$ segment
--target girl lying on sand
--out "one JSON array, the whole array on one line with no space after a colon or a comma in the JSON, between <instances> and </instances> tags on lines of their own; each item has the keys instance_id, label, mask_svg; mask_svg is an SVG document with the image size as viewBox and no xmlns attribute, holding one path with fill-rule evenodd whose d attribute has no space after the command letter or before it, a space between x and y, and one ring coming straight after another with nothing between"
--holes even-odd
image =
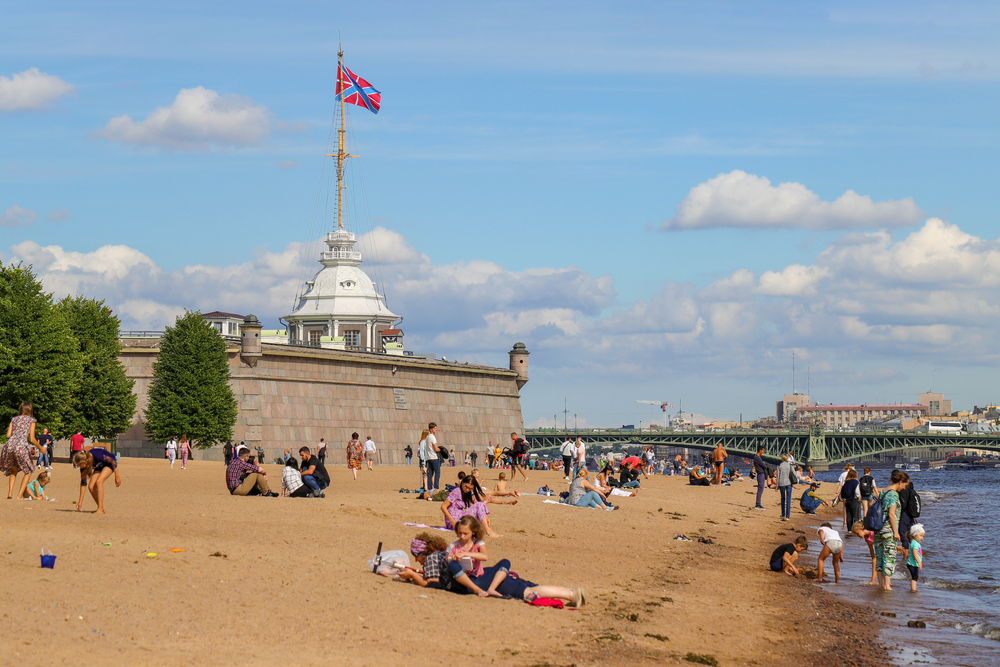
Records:
<instances>
[{"instance_id":1,"label":"girl lying on sand","mask_svg":"<svg viewBox=\"0 0 1000 667\"><path fill-rule=\"evenodd\" d=\"M539 598L553 598L568 602L570 607L580 607L586 603L586 594L583 588L573 589L556 586L538 585L510 574L511 561L503 559L491 567L483 567L483 563L488 559L484 538L484 528L474 517L466 516L458 521L455 528L457 540L448 546L441 536L421 533L411 543L411 552L418 563L424 567L422 573L410 569L400 573L399 579L426 587L439 588L461 594L473 593L481 597L507 597L529 601Z\"/></svg>"}]
</instances>

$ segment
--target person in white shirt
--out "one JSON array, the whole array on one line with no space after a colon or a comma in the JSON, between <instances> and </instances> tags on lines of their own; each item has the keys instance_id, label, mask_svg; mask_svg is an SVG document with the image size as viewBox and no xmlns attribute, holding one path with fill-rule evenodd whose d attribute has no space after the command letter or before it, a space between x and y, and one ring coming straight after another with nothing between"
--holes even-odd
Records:
<instances>
[{"instance_id":1,"label":"person in white shirt","mask_svg":"<svg viewBox=\"0 0 1000 667\"><path fill-rule=\"evenodd\" d=\"M427 484L426 489L429 491L439 488L440 482L440 459L438 453L439 449L436 436L438 426L432 422L428 424L428 434L424 440L425 446L427 473Z\"/></svg>"},{"instance_id":2,"label":"person in white shirt","mask_svg":"<svg viewBox=\"0 0 1000 667\"><path fill-rule=\"evenodd\" d=\"M166 443L166 450L167 456L169 460L171 469L173 469L173 466L176 459L177 453L178 443L176 439L172 437Z\"/></svg>"},{"instance_id":3,"label":"person in white shirt","mask_svg":"<svg viewBox=\"0 0 1000 667\"><path fill-rule=\"evenodd\" d=\"M303 483L298 461L293 457L289 457L282 471L282 495L290 497L312 497L311 490Z\"/></svg>"},{"instance_id":4,"label":"person in white shirt","mask_svg":"<svg viewBox=\"0 0 1000 667\"><path fill-rule=\"evenodd\" d=\"M575 479L578 474L580 469L586 469L586 447L581 437L576 438L575 455L576 459L574 469L573 479Z\"/></svg>"},{"instance_id":5,"label":"person in white shirt","mask_svg":"<svg viewBox=\"0 0 1000 667\"><path fill-rule=\"evenodd\" d=\"M321 438L317 446L317 455L319 458L321 463L325 465L326 458L327 454L327 445L325 442L325 438Z\"/></svg>"},{"instance_id":6,"label":"person in white shirt","mask_svg":"<svg viewBox=\"0 0 1000 667\"><path fill-rule=\"evenodd\" d=\"M376 453L376 447L374 442L370 436L366 436L366 440L364 443L364 455L369 471L373 471L373 464Z\"/></svg>"},{"instance_id":7,"label":"person in white shirt","mask_svg":"<svg viewBox=\"0 0 1000 667\"><path fill-rule=\"evenodd\" d=\"M561 453L563 461L564 473L564 480L569 481L570 479L570 472L575 456L575 444L568 436L561 447Z\"/></svg>"}]
</instances>

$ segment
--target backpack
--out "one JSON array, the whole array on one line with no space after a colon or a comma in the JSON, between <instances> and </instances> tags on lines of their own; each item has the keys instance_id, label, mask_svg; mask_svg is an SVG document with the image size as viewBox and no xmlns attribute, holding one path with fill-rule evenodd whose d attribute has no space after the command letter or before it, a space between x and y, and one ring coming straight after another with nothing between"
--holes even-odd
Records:
<instances>
[{"instance_id":1,"label":"backpack","mask_svg":"<svg viewBox=\"0 0 1000 667\"><path fill-rule=\"evenodd\" d=\"M865 475L859 480L861 497L872 496L874 489L874 479L869 475Z\"/></svg>"},{"instance_id":2,"label":"backpack","mask_svg":"<svg viewBox=\"0 0 1000 667\"><path fill-rule=\"evenodd\" d=\"M520 456L528 452L529 447L523 439L519 438L514 442L513 453L516 455Z\"/></svg>"},{"instance_id":3,"label":"backpack","mask_svg":"<svg viewBox=\"0 0 1000 667\"><path fill-rule=\"evenodd\" d=\"M920 515L921 501L920 497L916 490L911 488L909 491L909 496L908 501L904 510L910 517L914 519L919 518Z\"/></svg>"},{"instance_id":4,"label":"backpack","mask_svg":"<svg viewBox=\"0 0 1000 667\"><path fill-rule=\"evenodd\" d=\"M878 532L882 530L885 524L884 519L882 502L882 498L880 495L875 501L871 503L865 516L863 522L864 529L874 532Z\"/></svg>"}]
</instances>

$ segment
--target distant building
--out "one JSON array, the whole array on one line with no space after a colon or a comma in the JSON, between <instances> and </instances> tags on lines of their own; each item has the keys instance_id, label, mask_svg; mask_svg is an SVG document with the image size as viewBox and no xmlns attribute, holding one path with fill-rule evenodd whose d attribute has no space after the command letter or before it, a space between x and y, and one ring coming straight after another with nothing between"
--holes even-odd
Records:
<instances>
[{"instance_id":1,"label":"distant building","mask_svg":"<svg viewBox=\"0 0 1000 667\"><path fill-rule=\"evenodd\" d=\"M927 416L934 417L952 415L952 401L945 399L943 394L926 392L919 395L918 402L928 408Z\"/></svg>"},{"instance_id":2,"label":"distant building","mask_svg":"<svg viewBox=\"0 0 1000 667\"><path fill-rule=\"evenodd\" d=\"M203 313L202 317L210 323L221 335L232 336L240 336L240 327L244 320L244 316L238 314L219 311L214 311L209 313Z\"/></svg>"},{"instance_id":3,"label":"distant building","mask_svg":"<svg viewBox=\"0 0 1000 667\"><path fill-rule=\"evenodd\" d=\"M790 395L784 395L781 401L776 401L776 417L779 422L793 421L797 420L795 414L798 408L809 404L810 400L809 395L796 392Z\"/></svg>"},{"instance_id":4,"label":"distant building","mask_svg":"<svg viewBox=\"0 0 1000 667\"><path fill-rule=\"evenodd\" d=\"M878 404L842 405L830 404L828 405L809 405L798 408L796 412L798 419L817 418L820 424L830 429L843 428L853 428L858 422L869 422L877 419L900 418L905 420L927 416L928 406L921 404Z\"/></svg>"}]
</instances>

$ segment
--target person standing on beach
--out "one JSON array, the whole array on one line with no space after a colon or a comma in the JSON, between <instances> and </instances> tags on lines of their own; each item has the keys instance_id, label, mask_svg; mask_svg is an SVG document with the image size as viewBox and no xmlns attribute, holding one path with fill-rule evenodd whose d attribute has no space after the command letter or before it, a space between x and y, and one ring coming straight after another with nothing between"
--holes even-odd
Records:
<instances>
[{"instance_id":1,"label":"person standing on beach","mask_svg":"<svg viewBox=\"0 0 1000 667\"><path fill-rule=\"evenodd\" d=\"M231 442L227 441L223 448L224 457L225 463L228 466L232 459L233 458L234 448Z\"/></svg>"},{"instance_id":2,"label":"person standing on beach","mask_svg":"<svg viewBox=\"0 0 1000 667\"><path fill-rule=\"evenodd\" d=\"M777 469L777 486L780 494L781 514L781 520L786 521L790 520L791 497L793 488L792 479L793 472L789 460L788 454L783 454L781 457L782 462Z\"/></svg>"},{"instance_id":3,"label":"person standing on beach","mask_svg":"<svg viewBox=\"0 0 1000 667\"><path fill-rule=\"evenodd\" d=\"M477 464L478 454L479 453L474 450L469 454L470 460L470 465L474 468Z\"/></svg>"},{"instance_id":4,"label":"person standing on beach","mask_svg":"<svg viewBox=\"0 0 1000 667\"><path fill-rule=\"evenodd\" d=\"M862 516L866 515L870 504L874 502L876 497L879 493L877 485L871 474L871 467L864 467L864 474L859 480L859 491L861 495L862 509Z\"/></svg>"},{"instance_id":5,"label":"person standing on beach","mask_svg":"<svg viewBox=\"0 0 1000 667\"><path fill-rule=\"evenodd\" d=\"M407 466L410 466L412 462L412 448L408 443L404 449L404 454L406 461Z\"/></svg>"},{"instance_id":6,"label":"person standing on beach","mask_svg":"<svg viewBox=\"0 0 1000 667\"><path fill-rule=\"evenodd\" d=\"M713 473L713 484L721 486L723 479L723 474L725 462L727 456L727 452L722 446L721 442L718 442L716 449L712 451Z\"/></svg>"},{"instance_id":7,"label":"person standing on beach","mask_svg":"<svg viewBox=\"0 0 1000 667\"><path fill-rule=\"evenodd\" d=\"M754 457L752 465L752 469L755 473L757 485L756 503L754 509L766 509L761 505L762 498L766 483L768 466L765 463L762 457L765 450L765 447L759 447L757 453ZM678 459L681 457L678 454Z\"/></svg>"},{"instance_id":8,"label":"person standing on beach","mask_svg":"<svg viewBox=\"0 0 1000 667\"><path fill-rule=\"evenodd\" d=\"M78 429L71 438L71 446L70 457L72 461L76 453L83 450L84 438L82 434L82 430ZM74 462L74 468L76 467Z\"/></svg>"},{"instance_id":9,"label":"person standing on beach","mask_svg":"<svg viewBox=\"0 0 1000 667\"><path fill-rule=\"evenodd\" d=\"M856 471L852 468L848 473L845 482L841 489L841 498L844 503L844 529L847 529L863 518L861 506L858 476Z\"/></svg>"},{"instance_id":10,"label":"person standing on beach","mask_svg":"<svg viewBox=\"0 0 1000 667\"><path fill-rule=\"evenodd\" d=\"M586 447L581 437L577 437L574 451L574 455L576 460L574 469L573 478L575 479L581 468L585 470L587 469L586 458Z\"/></svg>"},{"instance_id":11,"label":"person standing on beach","mask_svg":"<svg viewBox=\"0 0 1000 667\"><path fill-rule=\"evenodd\" d=\"M45 428L39 439L40 446L42 451L38 457L37 466L40 469L52 470L51 462L52 458L50 452L54 440L50 434L49 429Z\"/></svg>"},{"instance_id":12,"label":"person standing on beach","mask_svg":"<svg viewBox=\"0 0 1000 667\"><path fill-rule=\"evenodd\" d=\"M325 467L325 463L327 456L327 445L325 442L325 438L321 438L317 446L317 455L321 462Z\"/></svg>"},{"instance_id":13,"label":"person standing on beach","mask_svg":"<svg viewBox=\"0 0 1000 667\"><path fill-rule=\"evenodd\" d=\"M562 457L564 472L564 481L570 481L570 474L575 452L575 445L568 435L566 439L561 445L560 452Z\"/></svg>"},{"instance_id":14,"label":"person standing on beach","mask_svg":"<svg viewBox=\"0 0 1000 667\"><path fill-rule=\"evenodd\" d=\"M895 468L892 472L890 479L890 484L880 495L883 525L882 529L875 534L874 548L876 556L876 568L879 586L883 590L891 590L891 578L895 571L896 563L897 543L900 539L899 524L901 509L899 494L909 480L905 472Z\"/></svg>"},{"instance_id":15,"label":"person standing on beach","mask_svg":"<svg viewBox=\"0 0 1000 667\"><path fill-rule=\"evenodd\" d=\"M426 463L427 467L428 483L427 490L438 489L440 482L440 476L441 460L438 455L440 450L437 440L436 435L438 428L436 423L432 422L428 424L428 434L425 439L427 458Z\"/></svg>"},{"instance_id":16,"label":"person standing on beach","mask_svg":"<svg viewBox=\"0 0 1000 667\"><path fill-rule=\"evenodd\" d=\"M34 465L32 461L32 444L41 451L41 446L35 435L36 421L33 417L33 405L26 401L21 403L17 416L12 418L6 433L7 441L0 450L0 468L9 478L9 485L8 500L13 498L17 474L22 473L23 475L16 499L23 499L25 490L30 480L30 475L34 469Z\"/></svg>"}]
</instances>

